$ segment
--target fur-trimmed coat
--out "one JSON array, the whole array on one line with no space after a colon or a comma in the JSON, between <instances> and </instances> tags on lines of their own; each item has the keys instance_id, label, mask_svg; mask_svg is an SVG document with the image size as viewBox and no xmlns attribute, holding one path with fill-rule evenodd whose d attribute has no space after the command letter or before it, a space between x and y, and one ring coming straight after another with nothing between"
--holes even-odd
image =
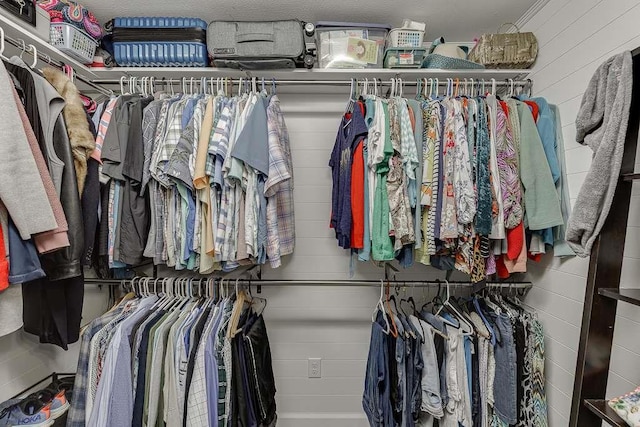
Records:
<instances>
[{"instance_id":1,"label":"fur-trimmed coat","mask_svg":"<svg viewBox=\"0 0 640 427\"><path fill-rule=\"evenodd\" d=\"M95 140L90 130L84 106L77 88L62 71L49 67L42 69L43 75L47 80L65 100L66 104L63 110L63 115L71 145L79 192L82 195L85 180L87 173L87 161L95 148Z\"/></svg>"}]
</instances>

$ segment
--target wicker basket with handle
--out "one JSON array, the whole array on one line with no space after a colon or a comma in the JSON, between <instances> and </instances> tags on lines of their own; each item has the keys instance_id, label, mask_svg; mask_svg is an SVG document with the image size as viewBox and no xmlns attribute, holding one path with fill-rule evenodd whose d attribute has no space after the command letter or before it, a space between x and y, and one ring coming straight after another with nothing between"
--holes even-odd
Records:
<instances>
[{"instance_id":1,"label":"wicker basket with handle","mask_svg":"<svg viewBox=\"0 0 640 427\"><path fill-rule=\"evenodd\" d=\"M520 32L518 27L514 24L508 23L517 29L519 32L511 33L500 33L504 25L494 34L486 34L482 35L476 45L471 51L469 55L469 60L482 64L489 68L523 69L528 68L534 63L538 52L538 43L535 35L531 32Z\"/></svg>"}]
</instances>

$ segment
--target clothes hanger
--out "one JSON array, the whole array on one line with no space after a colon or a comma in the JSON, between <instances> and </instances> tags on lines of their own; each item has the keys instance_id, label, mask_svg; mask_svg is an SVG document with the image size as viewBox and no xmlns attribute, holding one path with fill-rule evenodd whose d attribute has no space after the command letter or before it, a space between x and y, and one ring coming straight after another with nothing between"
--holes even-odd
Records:
<instances>
[{"instance_id":1,"label":"clothes hanger","mask_svg":"<svg viewBox=\"0 0 640 427\"><path fill-rule=\"evenodd\" d=\"M239 279L237 279L235 284L236 290L236 300L233 307L232 312L230 319L229 327L227 336L231 339L239 332L238 325L243 308L244 310L244 305L246 298L244 291L238 289L238 283Z\"/></svg>"},{"instance_id":2,"label":"clothes hanger","mask_svg":"<svg viewBox=\"0 0 640 427\"><path fill-rule=\"evenodd\" d=\"M395 338L397 338L398 334L397 326L395 322L393 314L394 314L389 303L389 281L387 280L385 289L386 297L385 306L387 311L386 312L390 320L391 325L393 329L389 333Z\"/></svg>"},{"instance_id":3,"label":"clothes hanger","mask_svg":"<svg viewBox=\"0 0 640 427\"><path fill-rule=\"evenodd\" d=\"M4 56L5 47L6 49L5 38L5 33L3 28L1 26L0 29L0 57L5 60L7 60L9 59Z\"/></svg>"},{"instance_id":4,"label":"clothes hanger","mask_svg":"<svg viewBox=\"0 0 640 427\"><path fill-rule=\"evenodd\" d=\"M386 314L384 305L383 301L384 295L384 282L385 281L381 280L380 292L380 296L377 304L376 305L372 314L372 323L376 323L376 315L380 310L387 329L383 329L383 332L388 335L391 331L391 327L388 318Z\"/></svg>"},{"instance_id":5,"label":"clothes hanger","mask_svg":"<svg viewBox=\"0 0 640 427\"><path fill-rule=\"evenodd\" d=\"M421 312L422 311L426 310L430 305L435 304L436 299L438 299L440 298L441 286L441 281L439 280L437 280L438 289L436 294L432 300L430 301L425 302L421 308Z\"/></svg>"},{"instance_id":6,"label":"clothes hanger","mask_svg":"<svg viewBox=\"0 0 640 427\"><path fill-rule=\"evenodd\" d=\"M38 53L36 48L33 44L29 44L28 46L28 50L32 53L33 57L33 62L29 65L31 69L36 69L36 68L38 61Z\"/></svg>"},{"instance_id":7,"label":"clothes hanger","mask_svg":"<svg viewBox=\"0 0 640 427\"><path fill-rule=\"evenodd\" d=\"M440 308L434 315L438 316L446 306L448 312L456 317L460 324L460 328L464 335L468 335L473 334L473 326L467 322L467 321L457 310L451 303L450 286L448 280L445 279L447 295L446 299ZM463 325L466 328L462 328Z\"/></svg>"},{"instance_id":8,"label":"clothes hanger","mask_svg":"<svg viewBox=\"0 0 640 427\"><path fill-rule=\"evenodd\" d=\"M22 59L24 54L26 51L26 45L24 40L20 39L19 40L20 44L19 48L21 49L21 53L19 54L19 58Z\"/></svg>"},{"instance_id":9,"label":"clothes hanger","mask_svg":"<svg viewBox=\"0 0 640 427\"><path fill-rule=\"evenodd\" d=\"M252 295L251 290L251 279L249 279L248 289L249 291L249 297L250 295L252 301L258 300L258 301L262 302L262 306L259 311L255 310L255 307L254 309L254 313L259 316L262 315L267 306L268 300L265 298L254 296ZM252 302L252 306L256 304Z\"/></svg>"}]
</instances>

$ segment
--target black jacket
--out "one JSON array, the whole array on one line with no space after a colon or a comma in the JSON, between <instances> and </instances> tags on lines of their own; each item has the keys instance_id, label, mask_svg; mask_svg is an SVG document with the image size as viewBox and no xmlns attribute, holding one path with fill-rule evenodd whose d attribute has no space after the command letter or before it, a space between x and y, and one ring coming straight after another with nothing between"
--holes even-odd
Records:
<instances>
[{"instance_id":1,"label":"black jacket","mask_svg":"<svg viewBox=\"0 0 640 427\"><path fill-rule=\"evenodd\" d=\"M81 207L72 152L65 123L61 114L57 120L54 130L54 147L57 157L65 164L62 181L62 187L60 198L68 225L68 234L70 246L66 248L50 253L41 255L41 263L48 279L52 281L76 277L82 275L82 265L81 261L84 248L84 230Z\"/></svg>"}]
</instances>

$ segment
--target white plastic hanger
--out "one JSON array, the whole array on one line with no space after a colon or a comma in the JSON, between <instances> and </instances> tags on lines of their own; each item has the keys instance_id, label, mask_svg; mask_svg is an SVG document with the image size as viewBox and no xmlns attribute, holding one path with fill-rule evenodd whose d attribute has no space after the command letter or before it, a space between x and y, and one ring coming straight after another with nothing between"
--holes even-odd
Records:
<instances>
[{"instance_id":1,"label":"white plastic hanger","mask_svg":"<svg viewBox=\"0 0 640 427\"><path fill-rule=\"evenodd\" d=\"M381 280L380 297L378 303L377 303L372 315L372 322L375 323L376 321L376 316L379 309L383 316L386 325L386 329L383 330L384 333L388 335L391 330L391 326L388 320L387 315L385 311L383 299L384 299L384 280Z\"/></svg>"},{"instance_id":2,"label":"white plastic hanger","mask_svg":"<svg viewBox=\"0 0 640 427\"><path fill-rule=\"evenodd\" d=\"M33 61L31 65L30 66L31 69L35 69L37 65L38 61L38 53L36 48L33 44L29 44L28 46L29 50L33 55Z\"/></svg>"},{"instance_id":3,"label":"white plastic hanger","mask_svg":"<svg viewBox=\"0 0 640 427\"><path fill-rule=\"evenodd\" d=\"M4 52L6 47L5 42L5 33L3 28L1 26L0 29L0 56L4 58Z\"/></svg>"},{"instance_id":4,"label":"white plastic hanger","mask_svg":"<svg viewBox=\"0 0 640 427\"><path fill-rule=\"evenodd\" d=\"M495 78L491 78L491 84L492 82L491 89L491 95L496 96L496 80Z\"/></svg>"}]
</instances>

